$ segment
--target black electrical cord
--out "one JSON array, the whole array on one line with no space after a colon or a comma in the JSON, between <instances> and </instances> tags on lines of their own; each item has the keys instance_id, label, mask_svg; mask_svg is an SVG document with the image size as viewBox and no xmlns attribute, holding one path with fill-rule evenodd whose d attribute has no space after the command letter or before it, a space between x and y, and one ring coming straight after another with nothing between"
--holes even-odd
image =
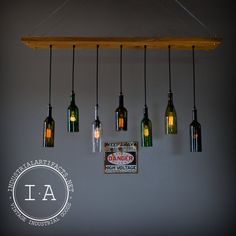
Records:
<instances>
[{"instance_id":1,"label":"black electrical cord","mask_svg":"<svg viewBox=\"0 0 236 236\"><path fill-rule=\"evenodd\" d=\"M74 71L75 57L75 45L73 45L73 49L72 64L72 93L74 93Z\"/></svg>"},{"instance_id":2,"label":"black electrical cord","mask_svg":"<svg viewBox=\"0 0 236 236\"><path fill-rule=\"evenodd\" d=\"M145 107L147 107L147 99L146 92L147 88L146 73L146 51L147 47L148 46L144 45L144 95Z\"/></svg>"},{"instance_id":3,"label":"black electrical cord","mask_svg":"<svg viewBox=\"0 0 236 236\"><path fill-rule=\"evenodd\" d=\"M98 109L98 53L99 45L97 45L96 52L96 106Z\"/></svg>"},{"instance_id":4,"label":"black electrical cord","mask_svg":"<svg viewBox=\"0 0 236 236\"><path fill-rule=\"evenodd\" d=\"M169 68L169 93L172 93L171 88L171 57L170 53L171 47L169 44L168 49L168 54Z\"/></svg>"},{"instance_id":5,"label":"black electrical cord","mask_svg":"<svg viewBox=\"0 0 236 236\"><path fill-rule=\"evenodd\" d=\"M49 64L49 106L51 106L51 81L52 67L52 45L50 45L50 57L49 61L50 59Z\"/></svg>"},{"instance_id":6,"label":"black electrical cord","mask_svg":"<svg viewBox=\"0 0 236 236\"><path fill-rule=\"evenodd\" d=\"M120 45L120 95L122 95L122 51L123 47L124 46Z\"/></svg>"},{"instance_id":7,"label":"black electrical cord","mask_svg":"<svg viewBox=\"0 0 236 236\"><path fill-rule=\"evenodd\" d=\"M193 70L193 106L194 104L193 109L196 110L196 106L195 93L195 47L193 44L192 49L192 56Z\"/></svg>"}]
</instances>

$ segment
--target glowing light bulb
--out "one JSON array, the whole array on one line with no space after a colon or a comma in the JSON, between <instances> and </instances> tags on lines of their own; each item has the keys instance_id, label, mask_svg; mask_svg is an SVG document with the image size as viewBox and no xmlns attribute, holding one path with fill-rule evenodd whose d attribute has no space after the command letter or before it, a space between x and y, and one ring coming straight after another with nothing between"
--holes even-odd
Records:
<instances>
[{"instance_id":1,"label":"glowing light bulb","mask_svg":"<svg viewBox=\"0 0 236 236\"><path fill-rule=\"evenodd\" d=\"M46 131L46 138L51 138L52 136L52 130L49 128L47 128Z\"/></svg>"},{"instance_id":2,"label":"glowing light bulb","mask_svg":"<svg viewBox=\"0 0 236 236\"><path fill-rule=\"evenodd\" d=\"M174 124L174 117L172 112L171 112L168 117L168 125L172 127Z\"/></svg>"},{"instance_id":3,"label":"glowing light bulb","mask_svg":"<svg viewBox=\"0 0 236 236\"><path fill-rule=\"evenodd\" d=\"M75 122L76 120L75 114L74 111L72 111L70 116L70 120L71 122Z\"/></svg>"},{"instance_id":4,"label":"glowing light bulb","mask_svg":"<svg viewBox=\"0 0 236 236\"><path fill-rule=\"evenodd\" d=\"M124 128L124 118L123 117L119 117L119 126L120 128Z\"/></svg>"},{"instance_id":5,"label":"glowing light bulb","mask_svg":"<svg viewBox=\"0 0 236 236\"><path fill-rule=\"evenodd\" d=\"M99 139L101 135L100 130L99 128L96 128L94 132L94 137L95 139Z\"/></svg>"},{"instance_id":6,"label":"glowing light bulb","mask_svg":"<svg viewBox=\"0 0 236 236\"><path fill-rule=\"evenodd\" d=\"M145 126L144 129L144 136L147 137L149 136L149 130L148 126Z\"/></svg>"}]
</instances>

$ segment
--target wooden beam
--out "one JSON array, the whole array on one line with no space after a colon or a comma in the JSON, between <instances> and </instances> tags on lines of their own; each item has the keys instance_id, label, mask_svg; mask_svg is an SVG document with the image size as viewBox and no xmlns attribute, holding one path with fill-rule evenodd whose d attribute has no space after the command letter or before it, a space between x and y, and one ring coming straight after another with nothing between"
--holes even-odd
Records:
<instances>
[{"instance_id":1,"label":"wooden beam","mask_svg":"<svg viewBox=\"0 0 236 236\"><path fill-rule=\"evenodd\" d=\"M102 48L119 48L121 44L125 48L143 48L146 44L147 48L156 49L167 49L169 44L172 48L178 50L191 50L194 44L196 50L212 50L217 48L222 42L222 40L218 38L128 38L94 37L22 37L21 40L24 44L31 48L49 48L50 44L54 48L61 49L72 48L74 44L76 48L95 48L97 44Z\"/></svg>"}]
</instances>

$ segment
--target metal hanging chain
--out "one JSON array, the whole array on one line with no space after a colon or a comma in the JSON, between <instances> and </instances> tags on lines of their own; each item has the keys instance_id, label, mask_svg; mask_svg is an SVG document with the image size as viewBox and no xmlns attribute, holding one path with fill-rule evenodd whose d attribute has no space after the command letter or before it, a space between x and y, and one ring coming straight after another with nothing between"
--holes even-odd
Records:
<instances>
[{"instance_id":1,"label":"metal hanging chain","mask_svg":"<svg viewBox=\"0 0 236 236\"><path fill-rule=\"evenodd\" d=\"M146 93L147 87L146 83L147 85L146 78L146 51L147 47L148 46L144 45L144 94L145 108L147 107L147 98Z\"/></svg>"},{"instance_id":2,"label":"metal hanging chain","mask_svg":"<svg viewBox=\"0 0 236 236\"><path fill-rule=\"evenodd\" d=\"M51 106L51 79L52 75L51 77L52 73L52 45L50 45L50 52L49 67L49 106Z\"/></svg>"},{"instance_id":3,"label":"metal hanging chain","mask_svg":"<svg viewBox=\"0 0 236 236\"><path fill-rule=\"evenodd\" d=\"M120 46L120 95L122 95L122 50L123 46L121 44Z\"/></svg>"},{"instance_id":4,"label":"metal hanging chain","mask_svg":"<svg viewBox=\"0 0 236 236\"><path fill-rule=\"evenodd\" d=\"M73 45L73 49L72 64L72 93L74 93L74 71L75 57L75 45Z\"/></svg>"},{"instance_id":5,"label":"metal hanging chain","mask_svg":"<svg viewBox=\"0 0 236 236\"><path fill-rule=\"evenodd\" d=\"M42 20L36 25L34 27L29 35L31 35L37 31L41 25L45 24L45 23L57 13L63 9L70 1L71 0L66 0L54 10L45 18Z\"/></svg>"},{"instance_id":6,"label":"metal hanging chain","mask_svg":"<svg viewBox=\"0 0 236 236\"><path fill-rule=\"evenodd\" d=\"M169 93L172 93L171 86L171 57L170 53L171 47L169 44L168 49L168 55L169 69Z\"/></svg>"},{"instance_id":7,"label":"metal hanging chain","mask_svg":"<svg viewBox=\"0 0 236 236\"><path fill-rule=\"evenodd\" d=\"M196 46L192 46L192 56L193 70L193 106L194 104L193 109L196 110L195 95L195 49L194 51L195 47Z\"/></svg>"},{"instance_id":8,"label":"metal hanging chain","mask_svg":"<svg viewBox=\"0 0 236 236\"><path fill-rule=\"evenodd\" d=\"M99 45L97 45L96 52L96 106L98 109L98 53Z\"/></svg>"},{"instance_id":9,"label":"metal hanging chain","mask_svg":"<svg viewBox=\"0 0 236 236\"><path fill-rule=\"evenodd\" d=\"M173 0L186 12L198 23L204 28L206 29L210 36L211 35L215 35L216 38L216 34L213 34L213 33L203 22L188 9L187 8L187 7L183 5L180 1L176 0Z\"/></svg>"}]
</instances>

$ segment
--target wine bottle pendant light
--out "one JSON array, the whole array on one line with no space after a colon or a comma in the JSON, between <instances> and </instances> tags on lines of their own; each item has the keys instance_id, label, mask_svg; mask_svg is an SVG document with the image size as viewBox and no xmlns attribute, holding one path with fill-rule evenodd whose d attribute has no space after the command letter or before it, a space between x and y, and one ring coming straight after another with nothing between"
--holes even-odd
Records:
<instances>
[{"instance_id":1,"label":"wine bottle pendant light","mask_svg":"<svg viewBox=\"0 0 236 236\"><path fill-rule=\"evenodd\" d=\"M145 44L144 49L144 101L145 103L143 112L144 116L141 122L141 146L144 147L151 147L152 145L152 123L148 116L147 98L147 91L146 72L146 50L147 48Z\"/></svg>"},{"instance_id":2,"label":"wine bottle pendant light","mask_svg":"<svg viewBox=\"0 0 236 236\"><path fill-rule=\"evenodd\" d=\"M197 120L197 113L195 95L195 50L195 46L192 46L192 55L193 73L193 101L192 118L192 122L190 125L190 151L193 152L201 152L202 150L201 130L201 126L199 122Z\"/></svg>"},{"instance_id":3,"label":"wine bottle pendant light","mask_svg":"<svg viewBox=\"0 0 236 236\"><path fill-rule=\"evenodd\" d=\"M67 110L67 131L70 132L79 132L79 110L77 106L76 105L75 100L74 83L74 73L75 55L75 45L73 45L73 49L72 64L72 86L71 101L69 106Z\"/></svg>"},{"instance_id":4,"label":"wine bottle pendant light","mask_svg":"<svg viewBox=\"0 0 236 236\"><path fill-rule=\"evenodd\" d=\"M95 119L92 125L92 151L95 152L101 152L102 140L102 127L101 123L99 119L98 112L99 105L98 104L98 53L99 45L97 45L96 50L96 97L95 114Z\"/></svg>"},{"instance_id":5,"label":"wine bottle pendant light","mask_svg":"<svg viewBox=\"0 0 236 236\"><path fill-rule=\"evenodd\" d=\"M43 133L43 146L46 147L54 147L54 143L55 127L55 122L52 117L52 113L51 98L51 74L52 68L52 45L50 45L50 51L49 68L49 111L48 116L45 120L44 122Z\"/></svg>"},{"instance_id":6,"label":"wine bottle pendant light","mask_svg":"<svg viewBox=\"0 0 236 236\"><path fill-rule=\"evenodd\" d=\"M171 48L170 44L168 47L168 52L169 76L169 87L168 98L168 102L165 114L165 134L177 134L177 116L175 108L173 102L173 95L171 87L171 56L170 54Z\"/></svg>"},{"instance_id":7,"label":"wine bottle pendant light","mask_svg":"<svg viewBox=\"0 0 236 236\"><path fill-rule=\"evenodd\" d=\"M119 106L115 111L115 123L116 131L122 131L120 130L127 131L127 122L128 114L127 110L124 106L124 98L122 90L122 50L123 46L121 44L120 47L120 89L119 102Z\"/></svg>"}]
</instances>

